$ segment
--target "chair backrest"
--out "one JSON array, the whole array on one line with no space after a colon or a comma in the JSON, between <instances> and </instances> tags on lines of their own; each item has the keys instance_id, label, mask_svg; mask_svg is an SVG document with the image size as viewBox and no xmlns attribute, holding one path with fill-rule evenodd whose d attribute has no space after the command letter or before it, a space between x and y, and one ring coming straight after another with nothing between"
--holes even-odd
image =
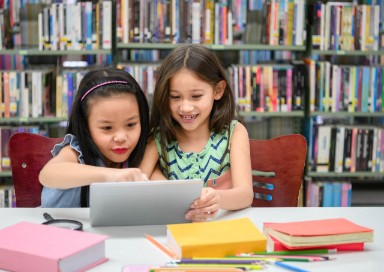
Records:
<instances>
[{"instance_id":1,"label":"chair backrest","mask_svg":"<svg viewBox=\"0 0 384 272\"><path fill-rule=\"evenodd\" d=\"M41 205L41 196L42 186L39 181L38 177L41 169L52 157L50 152L54 145L62 141L62 138L51 138L36 134L21 132L12 135L9 142L10 159L11 163L12 178L15 192L16 202L16 207L36 207Z\"/></svg>"},{"instance_id":2,"label":"chair backrest","mask_svg":"<svg viewBox=\"0 0 384 272\"><path fill-rule=\"evenodd\" d=\"M298 198L303 179L307 149L307 145L305 137L299 134L293 134L281 136L267 140L250 140L250 149L253 179L254 199L252 205L254 207L296 207L298 204Z\"/></svg>"}]
</instances>

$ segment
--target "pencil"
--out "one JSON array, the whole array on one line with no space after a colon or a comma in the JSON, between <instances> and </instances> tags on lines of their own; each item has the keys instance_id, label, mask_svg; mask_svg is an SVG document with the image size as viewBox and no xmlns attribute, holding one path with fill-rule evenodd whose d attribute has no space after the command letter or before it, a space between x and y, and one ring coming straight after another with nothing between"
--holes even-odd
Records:
<instances>
[{"instance_id":1,"label":"pencil","mask_svg":"<svg viewBox=\"0 0 384 272\"><path fill-rule=\"evenodd\" d=\"M225 268L235 268L245 270L259 270L263 268L263 265L257 264L174 264L178 266L175 267L188 268L218 268L216 269Z\"/></svg>"},{"instance_id":2,"label":"pencil","mask_svg":"<svg viewBox=\"0 0 384 272\"><path fill-rule=\"evenodd\" d=\"M327 256L320 256L316 255L312 256L308 255L258 255L248 254L250 255L245 255L233 257L228 257L230 258L251 259L261 259L265 258L274 259L278 259L284 261L299 261L304 262L321 261L325 261L333 259Z\"/></svg>"},{"instance_id":3,"label":"pencil","mask_svg":"<svg viewBox=\"0 0 384 272\"><path fill-rule=\"evenodd\" d=\"M266 252L255 252L249 253L247 254L268 255L296 255L315 254L323 254L336 253L337 251L337 249L310 249L306 250L300 250L284 251ZM246 254L248 253L243 253Z\"/></svg>"},{"instance_id":4,"label":"pencil","mask_svg":"<svg viewBox=\"0 0 384 272\"><path fill-rule=\"evenodd\" d=\"M178 259L177 255L166 247L156 240L155 239L155 238L148 234L145 234L145 238L156 247L159 249L168 256L172 259Z\"/></svg>"},{"instance_id":5,"label":"pencil","mask_svg":"<svg viewBox=\"0 0 384 272\"><path fill-rule=\"evenodd\" d=\"M259 264L263 263L263 261L255 259L251 259L231 258L219 258L215 259L215 258L208 259L202 258L204 259L196 258L184 258L180 260L175 262L175 263L179 265L180 264Z\"/></svg>"},{"instance_id":6,"label":"pencil","mask_svg":"<svg viewBox=\"0 0 384 272\"><path fill-rule=\"evenodd\" d=\"M309 272L308 270L302 269L291 265L283 262L281 262L275 261L277 262L272 262L277 266L279 266L288 270L294 271L297 272Z\"/></svg>"},{"instance_id":7,"label":"pencil","mask_svg":"<svg viewBox=\"0 0 384 272\"><path fill-rule=\"evenodd\" d=\"M193 268L177 267L157 267L159 268L154 268L150 269L150 272L171 272L175 271L182 272L242 272L245 270L238 268L221 268L223 267L218 268L200 267Z\"/></svg>"}]
</instances>

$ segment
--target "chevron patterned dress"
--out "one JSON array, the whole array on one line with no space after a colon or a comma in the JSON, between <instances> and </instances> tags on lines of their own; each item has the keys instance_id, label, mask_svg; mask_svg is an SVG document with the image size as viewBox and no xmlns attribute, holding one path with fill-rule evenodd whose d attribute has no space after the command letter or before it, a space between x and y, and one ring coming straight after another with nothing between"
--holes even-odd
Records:
<instances>
[{"instance_id":1,"label":"chevron patterned dress","mask_svg":"<svg viewBox=\"0 0 384 272\"><path fill-rule=\"evenodd\" d=\"M161 170L166 177L171 180L184 179L203 179L205 182L210 179L215 179L230 169L230 152L225 153L228 140L228 130L225 130L221 133L217 134L213 132L211 134L207 144L203 150L199 153L189 152L183 152L179 147L177 141L171 142L167 147L167 154L162 154L160 145L159 134L156 135L156 145L159 153ZM238 120L235 120L231 122L230 134L232 135L233 130ZM168 165L165 165L164 156L167 156Z\"/></svg>"}]
</instances>

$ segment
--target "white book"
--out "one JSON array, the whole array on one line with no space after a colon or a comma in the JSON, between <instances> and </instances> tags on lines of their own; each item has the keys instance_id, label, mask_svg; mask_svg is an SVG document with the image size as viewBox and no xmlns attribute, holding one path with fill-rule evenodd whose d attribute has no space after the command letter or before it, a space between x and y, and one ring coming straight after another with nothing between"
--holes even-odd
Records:
<instances>
[{"instance_id":1,"label":"white book","mask_svg":"<svg viewBox=\"0 0 384 272\"><path fill-rule=\"evenodd\" d=\"M192 5L192 43L200 43L201 39L201 19L200 21L201 13L201 3L199 2L193 2Z\"/></svg>"},{"instance_id":2,"label":"white book","mask_svg":"<svg viewBox=\"0 0 384 272\"><path fill-rule=\"evenodd\" d=\"M44 44L45 38L43 30L43 12L40 12L38 15L38 47L39 50L43 50L44 48Z\"/></svg>"},{"instance_id":3,"label":"white book","mask_svg":"<svg viewBox=\"0 0 384 272\"><path fill-rule=\"evenodd\" d=\"M21 73L20 80L21 78L20 87L21 91L20 100L20 117L24 118L29 117L29 90L25 83L27 79L26 77L28 77L28 73L27 73L23 71Z\"/></svg>"},{"instance_id":4,"label":"white book","mask_svg":"<svg viewBox=\"0 0 384 272\"><path fill-rule=\"evenodd\" d=\"M32 93L32 112L31 117L35 117L33 118L39 117L42 111L42 101L41 82L41 76L40 72L36 71L33 71L32 74L32 89L31 87Z\"/></svg>"},{"instance_id":5,"label":"white book","mask_svg":"<svg viewBox=\"0 0 384 272\"><path fill-rule=\"evenodd\" d=\"M66 35L65 31L66 27L65 14L64 8L65 10L65 4L61 3L59 3L58 6L58 32L59 46L60 50L65 50L66 48Z\"/></svg>"},{"instance_id":6,"label":"white book","mask_svg":"<svg viewBox=\"0 0 384 272\"><path fill-rule=\"evenodd\" d=\"M171 9L171 41L174 45L175 44L178 42L178 30L177 25L179 25L179 20L180 22L179 16L179 12L180 12L176 2L177 2L176 0L172 0L170 1Z\"/></svg>"},{"instance_id":7,"label":"white book","mask_svg":"<svg viewBox=\"0 0 384 272\"><path fill-rule=\"evenodd\" d=\"M44 45L44 49L50 49L50 31L49 27L50 13L50 8L47 7L43 9L43 27Z\"/></svg>"},{"instance_id":8,"label":"white book","mask_svg":"<svg viewBox=\"0 0 384 272\"><path fill-rule=\"evenodd\" d=\"M304 37L306 34L305 35L304 24L304 20L305 22L304 16L305 2L302 0L295 0L295 5L297 5L297 12L296 25L293 27L296 28L296 33L295 38L294 45L300 46L304 44Z\"/></svg>"},{"instance_id":9,"label":"white book","mask_svg":"<svg viewBox=\"0 0 384 272\"><path fill-rule=\"evenodd\" d=\"M215 6L214 8L215 12L214 27L214 44L220 44L219 36L220 18L219 13L220 15L220 8L219 3L215 2Z\"/></svg>"},{"instance_id":10,"label":"white book","mask_svg":"<svg viewBox=\"0 0 384 272\"><path fill-rule=\"evenodd\" d=\"M51 50L58 50L58 14L57 12L58 8L58 4L54 3L53 2L50 8L50 46Z\"/></svg>"},{"instance_id":11,"label":"white book","mask_svg":"<svg viewBox=\"0 0 384 272\"><path fill-rule=\"evenodd\" d=\"M128 43L129 41L129 29L130 13L129 0L121 0L121 7L120 5L121 11L121 33L122 39L121 39L123 43ZM97 20L99 19L98 17Z\"/></svg>"},{"instance_id":12,"label":"white book","mask_svg":"<svg viewBox=\"0 0 384 272\"><path fill-rule=\"evenodd\" d=\"M330 45L331 43L330 39L331 21L331 3L329 2L327 2L325 6L325 18L324 31L325 29L324 38L324 46L323 50L327 50L330 49Z\"/></svg>"},{"instance_id":13,"label":"white book","mask_svg":"<svg viewBox=\"0 0 384 272\"><path fill-rule=\"evenodd\" d=\"M11 117L15 117L18 109L17 110L17 106L19 98L19 92L17 86L17 72L15 71L9 71L9 99L10 115Z\"/></svg>"},{"instance_id":14,"label":"white book","mask_svg":"<svg viewBox=\"0 0 384 272\"><path fill-rule=\"evenodd\" d=\"M344 151L345 131L345 127L343 126L339 126L338 128L337 126L336 139L335 158L335 164L334 166L335 172L339 172L339 173L343 172L343 165Z\"/></svg>"},{"instance_id":15,"label":"white book","mask_svg":"<svg viewBox=\"0 0 384 272\"><path fill-rule=\"evenodd\" d=\"M318 150L316 164L316 171L319 172L328 172L329 170L330 154L331 132L332 126L330 125L323 125L318 127L318 136L317 134L318 139L317 143L318 147Z\"/></svg>"},{"instance_id":16,"label":"white book","mask_svg":"<svg viewBox=\"0 0 384 272\"><path fill-rule=\"evenodd\" d=\"M362 51L366 50L366 7L365 5L362 5L358 6L358 12L360 12L360 33L359 37L360 43L360 50Z\"/></svg>"},{"instance_id":17,"label":"white book","mask_svg":"<svg viewBox=\"0 0 384 272\"><path fill-rule=\"evenodd\" d=\"M229 8L227 15L227 37L226 42L227 40L227 45L232 45L233 43L233 28L232 24L233 16L232 12Z\"/></svg>"},{"instance_id":18,"label":"white book","mask_svg":"<svg viewBox=\"0 0 384 272\"><path fill-rule=\"evenodd\" d=\"M320 50L325 50L325 17L326 19L325 10L325 6L322 2L321 4L321 10L320 27Z\"/></svg>"},{"instance_id":19,"label":"white book","mask_svg":"<svg viewBox=\"0 0 384 272\"><path fill-rule=\"evenodd\" d=\"M71 14L74 14L75 8L75 4L67 4L65 11L66 13L65 17L66 17L67 37L67 49L72 50L74 49L75 45L75 39L76 35L75 30L75 20L73 19Z\"/></svg>"},{"instance_id":20,"label":"white book","mask_svg":"<svg viewBox=\"0 0 384 272\"><path fill-rule=\"evenodd\" d=\"M373 143L370 143L368 144L372 144L372 151L371 172L376 172L377 156L377 150L379 129L375 128L372 128L373 132Z\"/></svg>"},{"instance_id":21,"label":"white book","mask_svg":"<svg viewBox=\"0 0 384 272\"><path fill-rule=\"evenodd\" d=\"M378 50L379 48L379 34L380 16L380 7L379 5L375 5L370 8L373 9L373 18L370 19L373 21L373 29L372 29L374 41L373 42L373 50Z\"/></svg>"},{"instance_id":22,"label":"white book","mask_svg":"<svg viewBox=\"0 0 384 272\"><path fill-rule=\"evenodd\" d=\"M102 25L103 23L102 29L103 27L102 36L102 48L105 49L110 49L112 48L111 39L112 28L111 24L112 12L112 2L110 1L103 1L102 4Z\"/></svg>"},{"instance_id":23,"label":"white book","mask_svg":"<svg viewBox=\"0 0 384 272\"><path fill-rule=\"evenodd\" d=\"M336 112L340 109L338 109L340 94L340 67L337 65L333 65L332 68L332 88L331 92L332 100L332 112Z\"/></svg>"}]
</instances>

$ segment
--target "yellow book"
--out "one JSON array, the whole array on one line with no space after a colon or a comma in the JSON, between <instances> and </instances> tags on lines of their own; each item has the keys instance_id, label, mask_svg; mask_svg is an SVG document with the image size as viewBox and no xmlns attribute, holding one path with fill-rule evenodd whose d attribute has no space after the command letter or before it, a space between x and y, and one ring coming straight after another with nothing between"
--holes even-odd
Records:
<instances>
[{"instance_id":1,"label":"yellow book","mask_svg":"<svg viewBox=\"0 0 384 272\"><path fill-rule=\"evenodd\" d=\"M254 252L261 252L266 250L266 238L252 222L249 218L242 218L238 219L228 220L194 223L188 223L167 225L167 246L180 258L213 257L225 257L239 253Z\"/></svg>"}]
</instances>

